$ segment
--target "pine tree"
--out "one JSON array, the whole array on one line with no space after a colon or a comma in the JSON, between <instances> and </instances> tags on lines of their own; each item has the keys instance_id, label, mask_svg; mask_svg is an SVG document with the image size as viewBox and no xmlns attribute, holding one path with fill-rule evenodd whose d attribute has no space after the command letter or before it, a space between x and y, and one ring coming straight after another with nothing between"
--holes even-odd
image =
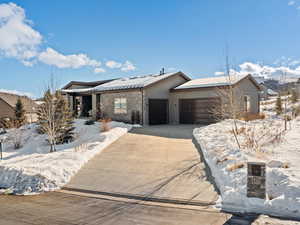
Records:
<instances>
[{"instance_id":1,"label":"pine tree","mask_svg":"<svg viewBox=\"0 0 300 225\"><path fill-rule=\"evenodd\" d=\"M62 95L58 92L56 94L57 113L57 117L59 121L60 125L60 129L57 135L56 140L56 144L62 144L71 142L74 138L74 130L73 121L74 119L66 101Z\"/></svg>"},{"instance_id":2,"label":"pine tree","mask_svg":"<svg viewBox=\"0 0 300 225\"><path fill-rule=\"evenodd\" d=\"M293 103L297 103L298 99L298 92L297 94L296 90L292 90L291 95L291 102Z\"/></svg>"},{"instance_id":3,"label":"pine tree","mask_svg":"<svg viewBox=\"0 0 300 225\"><path fill-rule=\"evenodd\" d=\"M282 106L281 96L280 95L277 97L275 109L277 114L278 115L282 114L283 109Z\"/></svg>"},{"instance_id":4,"label":"pine tree","mask_svg":"<svg viewBox=\"0 0 300 225\"><path fill-rule=\"evenodd\" d=\"M18 98L18 99L15 106L15 112L16 126L19 127L20 127L26 123L26 114L25 116L26 111L25 110L22 102L20 98Z\"/></svg>"}]
</instances>

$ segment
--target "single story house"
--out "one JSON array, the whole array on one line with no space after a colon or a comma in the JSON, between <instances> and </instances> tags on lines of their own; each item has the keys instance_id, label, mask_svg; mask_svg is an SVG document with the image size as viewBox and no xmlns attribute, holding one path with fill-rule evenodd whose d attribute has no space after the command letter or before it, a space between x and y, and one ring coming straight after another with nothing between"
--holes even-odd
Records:
<instances>
[{"instance_id":1,"label":"single story house","mask_svg":"<svg viewBox=\"0 0 300 225\"><path fill-rule=\"evenodd\" d=\"M278 92L275 91L269 88L263 84L260 84L261 90L262 90L261 93L261 99L266 100L270 99L269 98L269 97L273 97L278 95Z\"/></svg>"},{"instance_id":2,"label":"single story house","mask_svg":"<svg viewBox=\"0 0 300 225\"><path fill-rule=\"evenodd\" d=\"M152 75L123 78L93 82L83 82L73 81L66 85L61 91L69 101L69 105L76 115L86 117L91 116L96 118L99 113L103 116L111 118L113 120L147 125L164 124L174 124L207 123L214 122L212 108L225 102L224 97L219 95L218 90L225 90L231 86L236 90L241 90L240 96L234 95L239 102L241 111L255 113L259 113L259 96L260 88L258 83L249 75L240 77L236 77L229 82L227 77L204 78L192 80L182 72L171 73Z\"/></svg>"},{"instance_id":3,"label":"single story house","mask_svg":"<svg viewBox=\"0 0 300 225\"><path fill-rule=\"evenodd\" d=\"M26 117L28 122L32 122L36 121L37 117L36 113L37 105L34 101L28 97L4 92L0 92L0 119L5 119L9 118L11 119L15 117L15 107L18 99L20 99L23 104L24 108L26 112Z\"/></svg>"}]
</instances>

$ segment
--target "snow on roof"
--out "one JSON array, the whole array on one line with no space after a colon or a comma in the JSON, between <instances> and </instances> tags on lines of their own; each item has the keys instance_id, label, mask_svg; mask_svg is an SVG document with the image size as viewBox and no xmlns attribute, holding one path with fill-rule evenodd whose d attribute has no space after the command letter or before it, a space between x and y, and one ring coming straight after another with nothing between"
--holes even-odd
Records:
<instances>
[{"instance_id":1,"label":"snow on roof","mask_svg":"<svg viewBox=\"0 0 300 225\"><path fill-rule=\"evenodd\" d=\"M247 76L249 75L231 75L230 78L227 76L221 76L205 78L202 78L191 80L175 88L175 90L183 89L196 88L206 87L225 86L234 84L238 82Z\"/></svg>"},{"instance_id":2,"label":"snow on roof","mask_svg":"<svg viewBox=\"0 0 300 225\"><path fill-rule=\"evenodd\" d=\"M174 73L168 73L160 75L155 75L139 76L126 78L122 78L115 80L99 85L92 89L95 91L100 91L119 90L126 89L141 88L145 87L156 82L167 78L178 73L178 72Z\"/></svg>"},{"instance_id":3,"label":"snow on roof","mask_svg":"<svg viewBox=\"0 0 300 225\"><path fill-rule=\"evenodd\" d=\"M276 95L279 94L275 91L271 89L267 89L267 93L270 95Z\"/></svg>"}]
</instances>

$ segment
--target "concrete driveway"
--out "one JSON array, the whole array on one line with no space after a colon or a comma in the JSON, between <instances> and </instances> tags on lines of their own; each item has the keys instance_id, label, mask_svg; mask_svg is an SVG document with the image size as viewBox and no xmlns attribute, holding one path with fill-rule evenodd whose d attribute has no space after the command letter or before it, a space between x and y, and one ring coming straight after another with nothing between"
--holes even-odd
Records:
<instances>
[{"instance_id":1,"label":"concrete driveway","mask_svg":"<svg viewBox=\"0 0 300 225\"><path fill-rule=\"evenodd\" d=\"M166 199L180 201L186 201L207 204L213 204L217 198L217 194L212 186L206 179L203 162L201 162L200 155L192 142L192 131L195 126L187 125L174 126L170 125L152 126L140 128L135 128L129 133L125 135L105 149L104 151L96 156L85 165L66 186L65 188L79 191L89 191L111 194L118 194L130 197L135 196L140 196L150 198Z\"/></svg>"}]
</instances>

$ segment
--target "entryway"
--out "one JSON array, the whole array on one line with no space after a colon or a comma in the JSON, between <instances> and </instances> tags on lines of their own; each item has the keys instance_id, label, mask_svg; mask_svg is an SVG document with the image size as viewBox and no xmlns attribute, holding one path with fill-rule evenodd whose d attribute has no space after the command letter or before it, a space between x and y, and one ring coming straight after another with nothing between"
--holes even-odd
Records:
<instances>
[{"instance_id":1,"label":"entryway","mask_svg":"<svg viewBox=\"0 0 300 225\"><path fill-rule=\"evenodd\" d=\"M149 125L153 125L166 124L168 123L168 100L166 99L149 99Z\"/></svg>"}]
</instances>

